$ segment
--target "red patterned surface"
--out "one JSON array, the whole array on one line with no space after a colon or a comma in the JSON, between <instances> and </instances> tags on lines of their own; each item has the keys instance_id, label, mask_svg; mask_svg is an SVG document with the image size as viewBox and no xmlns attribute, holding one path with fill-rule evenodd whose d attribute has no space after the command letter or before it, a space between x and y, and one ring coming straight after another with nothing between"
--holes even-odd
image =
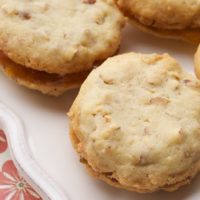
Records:
<instances>
[{"instance_id":1,"label":"red patterned surface","mask_svg":"<svg viewBox=\"0 0 200 200\"><path fill-rule=\"evenodd\" d=\"M3 131L1 129L0 131L0 153L1 153L5 152L8 147L6 137Z\"/></svg>"},{"instance_id":2,"label":"red patterned surface","mask_svg":"<svg viewBox=\"0 0 200 200\"><path fill-rule=\"evenodd\" d=\"M1 167L0 174L0 200L42 200L41 198L31 187L19 174L14 164L10 159L10 155L7 153L6 155L6 150L7 152L8 148L6 137L3 131L1 129L0 131L0 155L1 157L4 153L6 156L6 161L3 162L0 167Z\"/></svg>"}]
</instances>

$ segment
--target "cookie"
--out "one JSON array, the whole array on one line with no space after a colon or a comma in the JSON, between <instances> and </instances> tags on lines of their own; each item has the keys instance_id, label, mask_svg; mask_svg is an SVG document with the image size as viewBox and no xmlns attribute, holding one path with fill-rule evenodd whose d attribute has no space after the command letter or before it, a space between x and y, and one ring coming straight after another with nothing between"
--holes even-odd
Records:
<instances>
[{"instance_id":1,"label":"cookie","mask_svg":"<svg viewBox=\"0 0 200 200\"><path fill-rule=\"evenodd\" d=\"M34 70L29 68L26 68L20 65L15 63L1 53L0 54L0 70L2 70L10 79L15 80L18 84L34 90L36 90L49 95L58 96L62 94L66 91L70 89L76 88L80 86L90 72L90 70L86 71L78 72L80 73L67 74L63 76L56 74L49 74L45 72L41 71Z\"/></svg>"},{"instance_id":2,"label":"cookie","mask_svg":"<svg viewBox=\"0 0 200 200\"><path fill-rule=\"evenodd\" d=\"M195 54L194 59L195 69L195 73L198 79L200 79L200 45L199 45Z\"/></svg>"},{"instance_id":3,"label":"cookie","mask_svg":"<svg viewBox=\"0 0 200 200\"><path fill-rule=\"evenodd\" d=\"M11 0L1 0L0 5L0 49L3 54L12 61L17 64L34 70L41 71L51 74L56 74L61 76L70 75L77 73L81 73L92 69L96 62L104 60L108 57L112 56L119 48L121 34L121 30L124 24L124 18L112 0L65 0L51 1L45 0L41 1Z\"/></svg>"},{"instance_id":4,"label":"cookie","mask_svg":"<svg viewBox=\"0 0 200 200\"><path fill-rule=\"evenodd\" d=\"M71 138L75 148L79 154L82 162L86 165L92 175L99 178L112 185L117 187L139 192L153 192L159 190L173 191L186 184L190 183L191 179L197 174L200 168L200 123L199 119L200 111L200 82L194 77L183 70L175 60L168 55L144 54L129 53L110 58L106 61L98 68L92 71L82 86L78 95L69 112Z\"/></svg>"},{"instance_id":5,"label":"cookie","mask_svg":"<svg viewBox=\"0 0 200 200\"><path fill-rule=\"evenodd\" d=\"M116 0L117 4L124 14L130 19L132 24L143 30L151 33L157 36L161 36L171 38L180 38L186 41L194 43L200 43L200 2L197 0L180 0L176 1L172 0L164 1L166 0L151 0L153 1L145 0Z\"/></svg>"}]
</instances>

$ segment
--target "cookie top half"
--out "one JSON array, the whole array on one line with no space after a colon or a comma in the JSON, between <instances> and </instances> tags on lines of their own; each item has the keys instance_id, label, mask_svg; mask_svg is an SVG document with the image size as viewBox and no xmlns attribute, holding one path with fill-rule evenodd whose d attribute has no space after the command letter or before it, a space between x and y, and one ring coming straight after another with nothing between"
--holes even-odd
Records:
<instances>
[{"instance_id":1,"label":"cookie top half","mask_svg":"<svg viewBox=\"0 0 200 200\"><path fill-rule=\"evenodd\" d=\"M116 0L121 9L125 12L124 13L132 18L134 18L144 25L151 26L156 28L165 29L173 29L177 30L184 29L193 29L200 28L200 0L150 0L152 1L146 0Z\"/></svg>"},{"instance_id":2,"label":"cookie top half","mask_svg":"<svg viewBox=\"0 0 200 200\"><path fill-rule=\"evenodd\" d=\"M77 137L77 147L81 157L85 159L92 170L98 174L104 175L114 181L115 185L131 190L142 191L154 191L160 189L173 190L187 182L200 169L200 104L200 82L194 77L183 70L175 60L166 54L162 55L152 54L148 55L131 53L110 58L101 66L93 71L86 80L82 86L80 92L73 105L69 113L71 124L71 130Z\"/></svg>"},{"instance_id":3,"label":"cookie top half","mask_svg":"<svg viewBox=\"0 0 200 200\"><path fill-rule=\"evenodd\" d=\"M13 61L19 64L38 70L45 71L49 73L53 73L62 74L78 72L91 68L95 61L103 60L108 57L114 54L118 48L120 41L120 32L124 21L122 16L111 0L36 0L32 1L22 0L0 0L0 50Z\"/></svg>"}]
</instances>

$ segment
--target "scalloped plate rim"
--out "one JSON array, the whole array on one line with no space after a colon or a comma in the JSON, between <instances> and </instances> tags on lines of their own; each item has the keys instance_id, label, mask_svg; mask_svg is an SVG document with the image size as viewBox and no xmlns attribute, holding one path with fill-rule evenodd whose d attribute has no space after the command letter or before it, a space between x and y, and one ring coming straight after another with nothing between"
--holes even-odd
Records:
<instances>
[{"instance_id":1,"label":"scalloped plate rim","mask_svg":"<svg viewBox=\"0 0 200 200\"><path fill-rule=\"evenodd\" d=\"M41 196L45 200L69 200L68 196L65 192L61 190L51 177L42 170L37 163L33 158L30 150L27 143L26 137L24 133L24 129L23 124L17 115L7 106L3 103L0 102L0 126L5 132L8 142L9 149L12 158L17 168L22 175L26 180Z\"/></svg>"}]
</instances>

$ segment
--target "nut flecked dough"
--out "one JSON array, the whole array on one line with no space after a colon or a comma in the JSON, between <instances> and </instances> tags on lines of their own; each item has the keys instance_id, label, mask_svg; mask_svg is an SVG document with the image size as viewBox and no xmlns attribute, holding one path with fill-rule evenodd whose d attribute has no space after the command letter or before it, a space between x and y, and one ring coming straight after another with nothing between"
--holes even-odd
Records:
<instances>
[{"instance_id":1,"label":"nut flecked dough","mask_svg":"<svg viewBox=\"0 0 200 200\"><path fill-rule=\"evenodd\" d=\"M82 161L93 175L114 186L138 192L153 192L159 190L173 191L186 184L190 183L191 179L197 174L200 168L200 108L199 104L200 100L200 83L195 77L184 71L176 61L168 55L144 54L129 53L110 58L106 61L98 68L92 71L82 86L78 95L69 112L71 138L75 148L79 154Z\"/></svg>"}]
</instances>

